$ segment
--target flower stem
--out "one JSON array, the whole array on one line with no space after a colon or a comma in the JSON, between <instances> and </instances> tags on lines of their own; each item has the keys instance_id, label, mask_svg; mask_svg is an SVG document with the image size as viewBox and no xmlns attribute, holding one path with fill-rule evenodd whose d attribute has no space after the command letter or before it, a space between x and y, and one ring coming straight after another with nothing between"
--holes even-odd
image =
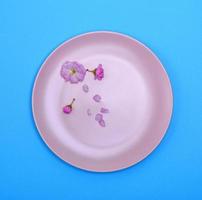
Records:
<instances>
[{"instance_id":1,"label":"flower stem","mask_svg":"<svg viewBox=\"0 0 202 200\"><path fill-rule=\"evenodd\" d=\"M95 70L92 70L86 69L86 71L94 73Z\"/></svg>"},{"instance_id":2,"label":"flower stem","mask_svg":"<svg viewBox=\"0 0 202 200\"><path fill-rule=\"evenodd\" d=\"M70 103L71 107L76 99L74 97L72 101L72 102Z\"/></svg>"}]
</instances>

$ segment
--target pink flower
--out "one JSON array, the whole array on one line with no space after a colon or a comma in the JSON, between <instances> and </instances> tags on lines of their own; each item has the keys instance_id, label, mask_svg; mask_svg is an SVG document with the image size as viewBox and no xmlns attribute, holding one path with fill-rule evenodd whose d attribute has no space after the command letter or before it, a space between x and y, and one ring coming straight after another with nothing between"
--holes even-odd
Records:
<instances>
[{"instance_id":1,"label":"pink flower","mask_svg":"<svg viewBox=\"0 0 202 200\"><path fill-rule=\"evenodd\" d=\"M82 82L84 80L86 72L86 70L83 65L79 63L74 61L74 62L67 61L62 65L60 73L63 79L64 77L65 81L69 81L71 83L75 83Z\"/></svg>"},{"instance_id":2,"label":"pink flower","mask_svg":"<svg viewBox=\"0 0 202 200\"><path fill-rule=\"evenodd\" d=\"M95 80L98 79L98 80L102 80L104 77L104 70L101 63L100 65L99 63L98 67L93 70L91 70L87 69L86 71L93 73Z\"/></svg>"},{"instance_id":3,"label":"pink flower","mask_svg":"<svg viewBox=\"0 0 202 200\"><path fill-rule=\"evenodd\" d=\"M72 102L69 104L63 107L63 112L66 114L70 114L72 111L72 106L75 100L75 98L73 98Z\"/></svg>"},{"instance_id":4,"label":"pink flower","mask_svg":"<svg viewBox=\"0 0 202 200\"><path fill-rule=\"evenodd\" d=\"M97 68L95 70L95 74L94 72L95 78L95 79L102 80L104 77L104 70L102 66L102 64L99 64Z\"/></svg>"},{"instance_id":5,"label":"pink flower","mask_svg":"<svg viewBox=\"0 0 202 200\"><path fill-rule=\"evenodd\" d=\"M71 105L67 105L63 107L63 112L66 114L70 114L72 111L72 106Z\"/></svg>"}]
</instances>

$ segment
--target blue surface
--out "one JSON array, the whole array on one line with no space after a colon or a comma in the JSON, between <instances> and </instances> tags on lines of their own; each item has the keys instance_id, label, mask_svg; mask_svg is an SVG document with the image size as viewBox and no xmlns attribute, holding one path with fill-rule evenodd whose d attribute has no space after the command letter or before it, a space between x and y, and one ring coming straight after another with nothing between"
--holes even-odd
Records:
<instances>
[{"instance_id":1,"label":"blue surface","mask_svg":"<svg viewBox=\"0 0 202 200\"><path fill-rule=\"evenodd\" d=\"M127 199L202 199L202 11L202 1L191 0L149 1L132 1L127 0L121 1L112 0L92 1L69 1L65 0L61 1L36 0L30 1L23 0L14 1L0 0L0 89L1 93L0 104L1 109L0 116L0 199L45 199L76 200L85 199L92 200L114 199L118 200ZM31 95L34 78L42 63L49 53L62 42L78 34L97 30L108 30L121 32L132 36L146 44L158 55L165 67L171 79L174 95L174 112L170 127L160 146L144 161L126 170L113 173L100 174L83 171L70 166L62 161L53 154L42 141L34 125L31 108Z\"/></svg>"}]
</instances>

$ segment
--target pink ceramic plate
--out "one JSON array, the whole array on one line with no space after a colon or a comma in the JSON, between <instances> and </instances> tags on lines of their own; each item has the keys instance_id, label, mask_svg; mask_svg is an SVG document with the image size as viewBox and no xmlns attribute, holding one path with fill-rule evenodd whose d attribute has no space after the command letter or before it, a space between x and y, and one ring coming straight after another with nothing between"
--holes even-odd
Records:
<instances>
[{"instance_id":1,"label":"pink ceramic plate","mask_svg":"<svg viewBox=\"0 0 202 200\"><path fill-rule=\"evenodd\" d=\"M59 46L46 60L42 66L38 74L34 85L32 102L34 119L41 136L50 149L63 160L77 167L87 170L101 172L106 172L118 170L128 167L140 161L153 151L160 142L164 135L169 124L171 116L173 103L171 86L167 75L162 65L156 56L143 44L132 38L122 34L111 32L92 32L75 37ZM61 67L66 61L76 61L83 64L87 68L92 69L101 63L104 69L104 77L102 81L95 80L91 74L86 74L85 80L77 84L73 84L64 81L60 74ZM102 127L95 120L95 114L99 112L101 107L105 107L109 109L109 113L103 114L105 119L106 126ZM69 103L73 98L77 99L74 103L72 113L68 115L62 112L63 106ZM95 94L99 94L102 98L101 102L97 103L91 99ZM89 92L85 93L82 89L83 84L89 85ZM92 115L88 116L86 112L89 108Z\"/></svg>"}]
</instances>

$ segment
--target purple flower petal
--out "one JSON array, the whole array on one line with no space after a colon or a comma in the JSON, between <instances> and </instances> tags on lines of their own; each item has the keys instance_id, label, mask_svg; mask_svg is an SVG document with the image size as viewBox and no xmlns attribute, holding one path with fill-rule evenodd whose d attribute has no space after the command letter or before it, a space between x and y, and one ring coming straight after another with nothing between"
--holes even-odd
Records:
<instances>
[{"instance_id":1,"label":"purple flower petal","mask_svg":"<svg viewBox=\"0 0 202 200\"><path fill-rule=\"evenodd\" d=\"M71 73L70 75L70 70L65 67L63 68L62 68L60 73L63 78L67 81L71 80L70 79Z\"/></svg>"},{"instance_id":2,"label":"purple flower petal","mask_svg":"<svg viewBox=\"0 0 202 200\"><path fill-rule=\"evenodd\" d=\"M97 94L93 96L93 100L97 102L100 102L101 100L101 96Z\"/></svg>"},{"instance_id":3,"label":"purple flower petal","mask_svg":"<svg viewBox=\"0 0 202 200\"><path fill-rule=\"evenodd\" d=\"M75 76L77 75L74 75L70 76L70 83L78 83L79 81L77 77Z\"/></svg>"},{"instance_id":4,"label":"purple flower petal","mask_svg":"<svg viewBox=\"0 0 202 200\"><path fill-rule=\"evenodd\" d=\"M77 77L78 81L80 81L84 80L85 75L81 73L77 72L75 75Z\"/></svg>"},{"instance_id":5,"label":"purple flower petal","mask_svg":"<svg viewBox=\"0 0 202 200\"><path fill-rule=\"evenodd\" d=\"M77 70L79 73L86 74L86 70L82 64L77 63Z\"/></svg>"},{"instance_id":6,"label":"purple flower petal","mask_svg":"<svg viewBox=\"0 0 202 200\"><path fill-rule=\"evenodd\" d=\"M103 119L99 121L99 125L103 127L107 126L106 125L104 120Z\"/></svg>"},{"instance_id":7,"label":"purple flower petal","mask_svg":"<svg viewBox=\"0 0 202 200\"><path fill-rule=\"evenodd\" d=\"M99 113L95 115L95 120L99 122L100 121L103 119L103 115Z\"/></svg>"},{"instance_id":8,"label":"purple flower petal","mask_svg":"<svg viewBox=\"0 0 202 200\"><path fill-rule=\"evenodd\" d=\"M92 114L90 109L87 109L87 115L89 116L93 115Z\"/></svg>"},{"instance_id":9,"label":"purple flower petal","mask_svg":"<svg viewBox=\"0 0 202 200\"><path fill-rule=\"evenodd\" d=\"M82 87L83 91L87 93L89 90L89 88L87 84L84 84Z\"/></svg>"}]
</instances>

